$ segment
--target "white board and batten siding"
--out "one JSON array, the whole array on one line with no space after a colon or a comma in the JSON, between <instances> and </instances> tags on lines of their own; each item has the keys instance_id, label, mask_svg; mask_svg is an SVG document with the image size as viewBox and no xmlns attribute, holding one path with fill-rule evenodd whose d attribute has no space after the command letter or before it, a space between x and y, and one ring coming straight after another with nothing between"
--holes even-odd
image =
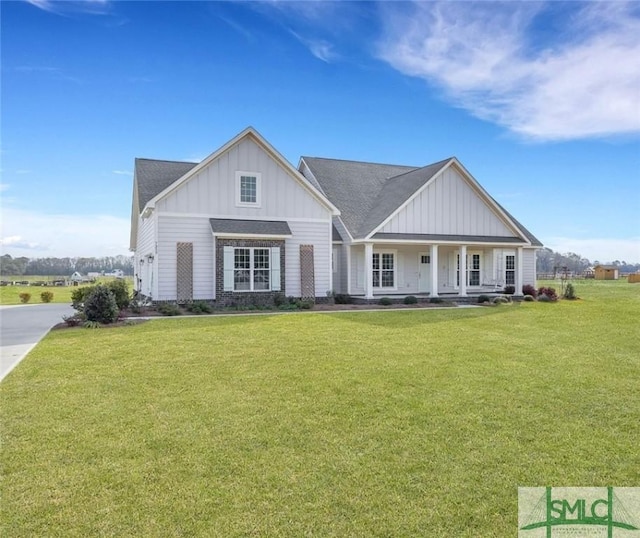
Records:
<instances>
[{"instance_id":1,"label":"white board and batten siding","mask_svg":"<svg viewBox=\"0 0 640 538\"><path fill-rule=\"evenodd\" d=\"M207 166L156 203L156 210L163 213L205 215L216 216L223 219L229 217L280 220L288 218L330 219L330 214L327 208L315 198L275 160L253 140L245 138L213 161ZM239 171L249 173L260 173L261 202L259 207L236 207L236 175Z\"/></svg>"},{"instance_id":2,"label":"white board and batten siding","mask_svg":"<svg viewBox=\"0 0 640 538\"><path fill-rule=\"evenodd\" d=\"M536 248L524 248L523 251L523 285L531 285L536 287Z\"/></svg>"},{"instance_id":3,"label":"white board and batten siding","mask_svg":"<svg viewBox=\"0 0 640 538\"><path fill-rule=\"evenodd\" d=\"M297 297L301 296L300 262L300 245L314 245L315 297L326 297L326 293L331 290L331 256L332 252L331 245L331 221L321 222L288 221L293 236L285 240L285 295Z\"/></svg>"},{"instance_id":4,"label":"white board and batten siding","mask_svg":"<svg viewBox=\"0 0 640 538\"><path fill-rule=\"evenodd\" d=\"M215 278L214 263L222 263L222 260L214 260L214 241L209 218L220 218L287 221L293 237L285 239L285 294L300 297L300 244L314 244L314 263L316 296L325 296L331 284L331 211L322 203L265 150L251 138L244 138L156 203L155 214L158 221L158 257L162 269L158 277L157 300L175 300L177 260L176 246L178 242L193 242L193 296L194 300L215 298ZM260 192L258 206L246 207L237 205L237 172L255 173L259 176Z\"/></svg>"},{"instance_id":5,"label":"white board and batten siding","mask_svg":"<svg viewBox=\"0 0 640 538\"><path fill-rule=\"evenodd\" d=\"M458 172L455 168L449 167L405 206L405 207L378 231L390 233L452 234L459 235L475 235L509 237L516 235L490 207Z\"/></svg>"},{"instance_id":6,"label":"white board and batten siding","mask_svg":"<svg viewBox=\"0 0 640 538\"><path fill-rule=\"evenodd\" d=\"M214 298L213 239L210 224L208 218L196 217L177 217L158 215L158 259L161 263L157 265L160 269L157 276L158 282L157 300L176 300L177 287L176 283L177 265L177 242L193 243L193 300L206 300Z\"/></svg>"}]
</instances>

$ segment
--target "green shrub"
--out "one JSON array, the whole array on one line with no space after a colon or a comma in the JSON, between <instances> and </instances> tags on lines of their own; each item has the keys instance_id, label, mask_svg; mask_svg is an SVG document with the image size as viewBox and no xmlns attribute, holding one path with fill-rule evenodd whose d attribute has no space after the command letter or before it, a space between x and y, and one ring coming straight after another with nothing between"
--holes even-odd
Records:
<instances>
[{"instance_id":1,"label":"green shrub","mask_svg":"<svg viewBox=\"0 0 640 538\"><path fill-rule=\"evenodd\" d=\"M352 302L352 297L348 294L335 294L334 299L335 300L335 304L351 304Z\"/></svg>"},{"instance_id":2,"label":"green shrub","mask_svg":"<svg viewBox=\"0 0 640 538\"><path fill-rule=\"evenodd\" d=\"M19 298L21 303L25 304L29 302L31 298L31 294L26 292L23 292L19 294Z\"/></svg>"},{"instance_id":3,"label":"green shrub","mask_svg":"<svg viewBox=\"0 0 640 538\"><path fill-rule=\"evenodd\" d=\"M444 303L444 300L442 298L438 297L432 297L429 299L429 303L435 304L439 304Z\"/></svg>"},{"instance_id":4,"label":"green shrub","mask_svg":"<svg viewBox=\"0 0 640 538\"><path fill-rule=\"evenodd\" d=\"M83 286L72 289L74 290L71 293L72 307L80 312L84 308L84 304L89 295L92 293L96 286Z\"/></svg>"},{"instance_id":5,"label":"green shrub","mask_svg":"<svg viewBox=\"0 0 640 538\"><path fill-rule=\"evenodd\" d=\"M572 283L568 283L564 292L563 297L564 299L573 300L577 299L578 298L576 294L575 289Z\"/></svg>"},{"instance_id":6,"label":"green shrub","mask_svg":"<svg viewBox=\"0 0 640 538\"><path fill-rule=\"evenodd\" d=\"M106 285L97 285L86 299L84 305L83 311L88 321L107 324L112 323L117 320L119 311L114 294Z\"/></svg>"},{"instance_id":7,"label":"green shrub","mask_svg":"<svg viewBox=\"0 0 640 538\"><path fill-rule=\"evenodd\" d=\"M129 306L130 300L128 285L126 281L122 279L117 279L107 283L107 287L113 294L115 298L117 306L121 310L126 308Z\"/></svg>"},{"instance_id":8,"label":"green shrub","mask_svg":"<svg viewBox=\"0 0 640 538\"><path fill-rule=\"evenodd\" d=\"M548 295L544 294L539 294L537 299L539 303L540 302L553 302L553 301Z\"/></svg>"},{"instance_id":9,"label":"green shrub","mask_svg":"<svg viewBox=\"0 0 640 538\"><path fill-rule=\"evenodd\" d=\"M523 301L528 302L532 302L536 300L535 297L529 294L525 295L524 294Z\"/></svg>"},{"instance_id":10,"label":"green shrub","mask_svg":"<svg viewBox=\"0 0 640 538\"><path fill-rule=\"evenodd\" d=\"M40 294L41 301L44 303L49 303L53 300L54 296L53 292L47 291L45 291Z\"/></svg>"},{"instance_id":11,"label":"green shrub","mask_svg":"<svg viewBox=\"0 0 640 538\"><path fill-rule=\"evenodd\" d=\"M311 309L314 305L314 301L309 299L310 300L300 300L296 303L298 308L301 309Z\"/></svg>"},{"instance_id":12,"label":"green shrub","mask_svg":"<svg viewBox=\"0 0 640 538\"><path fill-rule=\"evenodd\" d=\"M295 310L298 308L296 304L291 304L293 303L286 302L286 303L279 306L278 309L284 311L290 311Z\"/></svg>"},{"instance_id":13,"label":"green shrub","mask_svg":"<svg viewBox=\"0 0 640 538\"><path fill-rule=\"evenodd\" d=\"M488 295L483 295L485 294L478 296L477 302L480 304L487 303L488 303L492 300L491 299Z\"/></svg>"},{"instance_id":14,"label":"green shrub","mask_svg":"<svg viewBox=\"0 0 640 538\"><path fill-rule=\"evenodd\" d=\"M512 295L515 293L515 286L511 285L507 285L509 286L505 286L503 293L505 294Z\"/></svg>"},{"instance_id":15,"label":"green shrub","mask_svg":"<svg viewBox=\"0 0 640 538\"><path fill-rule=\"evenodd\" d=\"M100 323L96 321L92 321L88 320L83 323L83 327L89 329L96 329L100 327Z\"/></svg>"},{"instance_id":16,"label":"green shrub","mask_svg":"<svg viewBox=\"0 0 640 538\"><path fill-rule=\"evenodd\" d=\"M510 300L506 297L502 296L498 296L494 298L492 302L497 305L502 304L506 304L510 302Z\"/></svg>"},{"instance_id":17,"label":"green shrub","mask_svg":"<svg viewBox=\"0 0 640 538\"><path fill-rule=\"evenodd\" d=\"M195 301L195 302L188 304L186 308L188 311L194 314L208 314L213 312L213 308L209 304L204 301Z\"/></svg>"},{"instance_id":18,"label":"green shrub","mask_svg":"<svg viewBox=\"0 0 640 538\"><path fill-rule=\"evenodd\" d=\"M418 303L418 299L414 296L411 295L404 298L403 302L408 305L412 304L416 304Z\"/></svg>"},{"instance_id":19,"label":"green shrub","mask_svg":"<svg viewBox=\"0 0 640 538\"><path fill-rule=\"evenodd\" d=\"M273 302L276 307L280 307L286 304L287 304L287 299L284 293L276 293L273 298Z\"/></svg>"},{"instance_id":20,"label":"green shrub","mask_svg":"<svg viewBox=\"0 0 640 538\"><path fill-rule=\"evenodd\" d=\"M163 315L168 316L176 316L181 314L180 308L176 304L170 303L163 303L157 307L157 311Z\"/></svg>"},{"instance_id":21,"label":"green shrub","mask_svg":"<svg viewBox=\"0 0 640 538\"><path fill-rule=\"evenodd\" d=\"M378 303L379 305L388 306L392 304L392 300L388 297L383 297L379 299Z\"/></svg>"}]
</instances>

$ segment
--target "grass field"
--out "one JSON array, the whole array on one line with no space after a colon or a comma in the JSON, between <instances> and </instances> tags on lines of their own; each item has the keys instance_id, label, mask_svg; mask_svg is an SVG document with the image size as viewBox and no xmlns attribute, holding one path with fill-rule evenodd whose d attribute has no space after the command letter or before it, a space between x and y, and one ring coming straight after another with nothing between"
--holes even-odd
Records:
<instances>
[{"instance_id":1,"label":"grass field","mask_svg":"<svg viewBox=\"0 0 640 538\"><path fill-rule=\"evenodd\" d=\"M2 425L0 536L214 536L465 537L516 536L518 486L551 485L637 486L640 482L640 405L638 395L640 383L640 284L590 281L576 285L580 301L485 308L361 313L356 312L157 320L127 328L55 330L0 385Z\"/></svg>"},{"instance_id":2,"label":"grass field","mask_svg":"<svg viewBox=\"0 0 640 538\"><path fill-rule=\"evenodd\" d=\"M71 303L71 293L75 288L71 286L14 286L0 286L0 305L13 305L22 304L19 296L22 293L31 293L31 298L27 304L38 304L42 302L40 294L45 291L52 292L54 295L52 303ZM26 276L19 276L15 277L2 277L3 280L14 281L24 280L27 281L44 281L57 279L58 277ZM98 280L103 281L113 280L113 277L103 277ZM132 286L132 280L130 276L128 280L130 290Z\"/></svg>"}]
</instances>

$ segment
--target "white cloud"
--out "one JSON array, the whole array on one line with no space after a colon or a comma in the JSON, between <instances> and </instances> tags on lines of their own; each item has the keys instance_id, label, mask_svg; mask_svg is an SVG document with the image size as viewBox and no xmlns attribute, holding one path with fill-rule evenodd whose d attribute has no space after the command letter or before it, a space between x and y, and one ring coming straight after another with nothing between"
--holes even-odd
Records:
<instances>
[{"instance_id":1,"label":"white cloud","mask_svg":"<svg viewBox=\"0 0 640 538\"><path fill-rule=\"evenodd\" d=\"M124 254L128 253L129 230L130 224L129 219L121 218L105 215L77 215L49 214L12 208L3 208L2 227L0 234L2 238L2 254L7 253L13 256L42 257L102 256Z\"/></svg>"},{"instance_id":2,"label":"white cloud","mask_svg":"<svg viewBox=\"0 0 640 538\"><path fill-rule=\"evenodd\" d=\"M6 248L9 247L20 249L33 250L46 250L46 247L38 243L28 242L23 240L21 236L10 236L5 238L0 239L0 245Z\"/></svg>"},{"instance_id":3,"label":"white cloud","mask_svg":"<svg viewBox=\"0 0 640 538\"><path fill-rule=\"evenodd\" d=\"M566 15L562 28L547 48L538 49L533 25L549 15L546 4L523 2L497 3L491 2L415 2L408 11L391 2L383 7L382 22L385 27L385 35L380 44L380 57L402 73L422 78L442 88L447 98L476 116L499 124L525 137L542 140L556 140L597 137L640 132L640 20L638 5L633 3L573 3L563 6L572 12Z\"/></svg>"},{"instance_id":4,"label":"white cloud","mask_svg":"<svg viewBox=\"0 0 640 538\"><path fill-rule=\"evenodd\" d=\"M611 262L617 260L629 263L640 263L640 236L631 238L623 239L616 238L580 239L561 237L550 237L543 240L545 246L557 252L563 253L574 252L592 261L597 260L602 263Z\"/></svg>"},{"instance_id":5,"label":"white cloud","mask_svg":"<svg viewBox=\"0 0 640 538\"><path fill-rule=\"evenodd\" d=\"M58 15L70 12L80 12L92 14L105 14L109 11L110 0L25 0L30 4L38 8L48 12L58 14Z\"/></svg>"},{"instance_id":6,"label":"white cloud","mask_svg":"<svg viewBox=\"0 0 640 538\"><path fill-rule=\"evenodd\" d=\"M112 173L118 175L122 175L131 176L134 174L130 171L118 170L113 170Z\"/></svg>"},{"instance_id":7,"label":"white cloud","mask_svg":"<svg viewBox=\"0 0 640 538\"><path fill-rule=\"evenodd\" d=\"M332 44L327 41L320 39L312 39L306 38L291 30L291 34L299 41L308 48L312 55L317 58L326 63L330 63L338 58L338 54L336 53Z\"/></svg>"}]
</instances>

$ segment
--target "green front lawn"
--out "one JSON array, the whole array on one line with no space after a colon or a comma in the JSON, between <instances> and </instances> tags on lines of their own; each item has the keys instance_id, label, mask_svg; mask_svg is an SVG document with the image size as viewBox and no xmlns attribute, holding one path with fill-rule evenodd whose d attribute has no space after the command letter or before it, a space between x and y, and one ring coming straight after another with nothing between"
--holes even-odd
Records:
<instances>
[{"instance_id":1,"label":"green front lawn","mask_svg":"<svg viewBox=\"0 0 640 538\"><path fill-rule=\"evenodd\" d=\"M462 537L515 536L517 525L517 486L599 485L636 486L640 481L639 431L640 341L637 323L640 313L640 284L590 282L576 285L582 301L469 309L360 312L155 320L141 325L111 329L53 331L1 385L3 479L0 491L0 536L340 536L425 536Z\"/></svg>"}]
</instances>

